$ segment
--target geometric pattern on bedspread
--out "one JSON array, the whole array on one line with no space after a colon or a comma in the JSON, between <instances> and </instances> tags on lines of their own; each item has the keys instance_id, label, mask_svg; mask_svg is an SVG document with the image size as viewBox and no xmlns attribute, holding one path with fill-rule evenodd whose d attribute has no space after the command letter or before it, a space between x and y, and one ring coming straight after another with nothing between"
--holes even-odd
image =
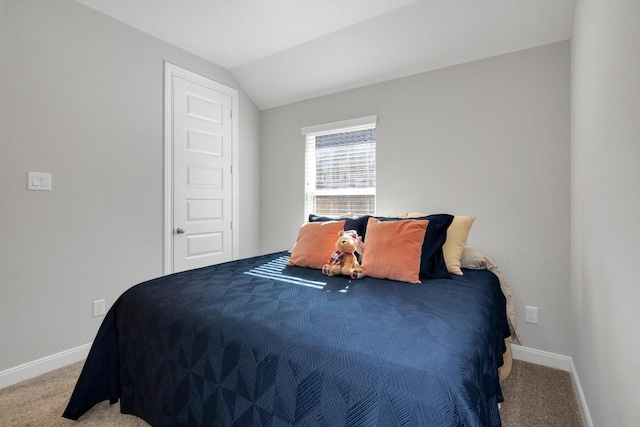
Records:
<instances>
[{"instance_id":1,"label":"geometric pattern on bedspread","mask_svg":"<svg viewBox=\"0 0 640 427\"><path fill-rule=\"evenodd\" d=\"M64 416L75 419L99 400L119 398L122 412L137 415L156 426L500 426L497 404L502 399L496 368L502 363L503 339L509 332L504 310L505 302L496 277L486 270L469 270L451 280L430 280L418 285L368 278L352 281L347 276L324 277L319 270L285 266L287 253L277 253L170 275L135 286L121 296L105 319ZM109 360L109 349L117 348L117 361Z\"/></svg>"}]
</instances>

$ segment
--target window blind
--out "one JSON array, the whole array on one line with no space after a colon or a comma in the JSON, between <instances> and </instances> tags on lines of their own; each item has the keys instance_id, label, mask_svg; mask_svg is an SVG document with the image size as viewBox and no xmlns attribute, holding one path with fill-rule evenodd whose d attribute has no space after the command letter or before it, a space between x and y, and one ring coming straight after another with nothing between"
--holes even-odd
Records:
<instances>
[{"instance_id":1,"label":"window blind","mask_svg":"<svg viewBox=\"0 0 640 427\"><path fill-rule=\"evenodd\" d=\"M375 214L376 174L376 135L375 122L335 131L327 130L317 133L306 134L305 155L305 218L312 212L319 215L334 216L350 212L361 214Z\"/></svg>"}]
</instances>

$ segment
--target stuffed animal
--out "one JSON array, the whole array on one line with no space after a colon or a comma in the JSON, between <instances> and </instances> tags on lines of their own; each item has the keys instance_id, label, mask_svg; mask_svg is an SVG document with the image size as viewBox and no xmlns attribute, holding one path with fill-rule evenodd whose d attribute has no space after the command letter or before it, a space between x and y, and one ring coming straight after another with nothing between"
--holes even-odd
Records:
<instances>
[{"instance_id":1,"label":"stuffed animal","mask_svg":"<svg viewBox=\"0 0 640 427\"><path fill-rule=\"evenodd\" d=\"M331 276L340 274L349 276L353 279L359 279L365 276L365 272L361 267L356 257L355 252L362 252L363 243L361 238L357 234L355 230L341 231L338 234L338 239L335 245L337 250L331 256L328 263L323 265L322 269L322 273L326 275Z\"/></svg>"}]
</instances>

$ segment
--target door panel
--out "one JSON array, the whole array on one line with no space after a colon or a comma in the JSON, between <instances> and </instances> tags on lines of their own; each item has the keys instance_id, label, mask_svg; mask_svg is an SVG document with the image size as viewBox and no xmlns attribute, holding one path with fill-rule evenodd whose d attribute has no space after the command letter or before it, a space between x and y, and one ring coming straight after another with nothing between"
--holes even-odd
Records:
<instances>
[{"instance_id":1,"label":"door panel","mask_svg":"<svg viewBox=\"0 0 640 427\"><path fill-rule=\"evenodd\" d=\"M221 156L223 155L222 151L223 137L219 135L196 130L188 128L186 137L187 139L187 150L191 152L213 155Z\"/></svg>"},{"instance_id":2,"label":"door panel","mask_svg":"<svg viewBox=\"0 0 640 427\"><path fill-rule=\"evenodd\" d=\"M224 235L220 232L193 234L186 236L186 247L185 258L190 260L210 256L221 255L224 250L223 243Z\"/></svg>"}]
</instances>

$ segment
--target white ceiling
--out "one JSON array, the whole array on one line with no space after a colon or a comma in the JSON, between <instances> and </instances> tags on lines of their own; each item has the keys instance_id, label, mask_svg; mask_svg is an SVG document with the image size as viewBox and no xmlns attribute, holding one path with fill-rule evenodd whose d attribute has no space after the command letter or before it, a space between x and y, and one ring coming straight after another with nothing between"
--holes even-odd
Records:
<instances>
[{"instance_id":1,"label":"white ceiling","mask_svg":"<svg viewBox=\"0 0 640 427\"><path fill-rule=\"evenodd\" d=\"M81 3L147 33L228 69L260 109L264 109L440 68L568 39L571 37L574 0L76 0Z\"/></svg>"}]
</instances>

